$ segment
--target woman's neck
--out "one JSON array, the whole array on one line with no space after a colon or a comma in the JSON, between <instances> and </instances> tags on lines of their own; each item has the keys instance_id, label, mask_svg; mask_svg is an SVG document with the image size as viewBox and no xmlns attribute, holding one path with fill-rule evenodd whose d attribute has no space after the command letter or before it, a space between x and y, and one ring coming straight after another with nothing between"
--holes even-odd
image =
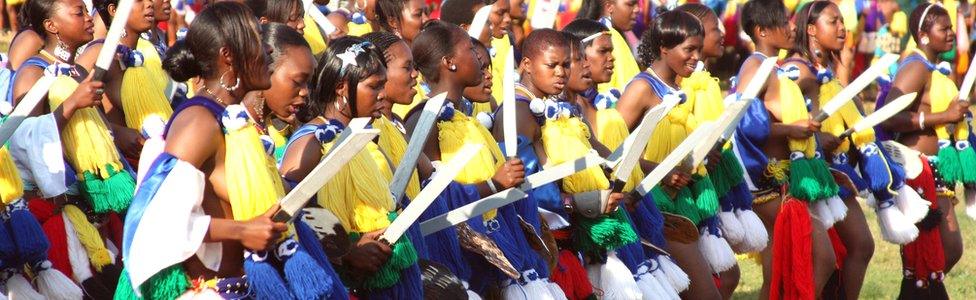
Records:
<instances>
[{"instance_id":1,"label":"woman's neck","mask_svg":"<svg viewBox=\"0 0 976 300\"><path fill-rule=\"evenodd\" d=\"M778 55L780 50L780 49L766 43L759 43L756 47L756 52L758 52L768 57L773 57Z\"/></svg>"},{"instance_id":2,"label":"woman's neck","mask_svg":"<svg viewBox=\"0 0 976 300\"><path fill-rule=\"evenodd\" d=\"M351 119L350 117L340 111L336 109L334 105L327 105L324 114L323 112L323 116L327 119L335 120L339 122L344 125L348 125L348 124Z\"/></svg>"},{"instance_id":3,"label":"woman's neck","mask_svg":"<svg viewBox=\"0 0 976 300\"><path fill-rule=\"evenodd\" d=\"M267 121L270 114L270 110L267 105L266 101L263 96L263 92L253 92L246 94L241 103L244 105L250 115L255 117L257 121ZM261 124L262 127L268 124Z\"/></svg>"},{"instance_id":4,"label":"woman's neck","mask_svg":"<svg viewBox=\"0 0 976 300\"><path fill-rule=\"evenodd\" d=\"M221 87L219 76L216 78L208 79L204 80L203 93L197 93L211 97L212 99L225 106L241 103L246 93L240 90L238 90L231 92Z\"/></svg>"},{"instance_id":5,"label":"woman's neck","mask_svg":"<svg viewBox=\"0 0 976 300\"><path fill-rule=\"evenodd\" d=\"M430 89L430 93L428 96L441 94L442 93L446 93L446 100L449 101L455 105L455 107L459 107L460 103L458 103L463 96L463 92L464 88L462 85L442 76L441 81L439 82L428 82Z\"/></svg>"},{"instance_id":6,"label":"woman's neck","mask_svg":"<svg viewBox=\"0 0 976 300\"><path fill-rule=\"evenodd\" d=\"M542 98L546 98L552 96L545 93L535 86L532 79L530 75L522 75L519 83L528 91L533 95L525 95L528 96Z\"/></svg>"},{"instance_id":7,"label":"woman's neck","mask_svg":"<svg viewBox=\"0 0 976 300\"><path fill-rule=\"evenodd\" d=\"M661 80L670 87L674 88L677 86L676 81L677 75L663 60L659 59L652 63L649 69L653 72L653 75L657 76Z\"/></svg>"},{"instance_id":8,"label":"woman's neck","mask_svg":"<svg viewBox=\"0 0 976 300\"><path fill-rule=\"evenodd\" d=\"M124 45L134 50L137 45L141 33L128 28L126 28L125 36L120 39L120 44Z\"/></svg>"},{"instance_id":9,"label":"woman's neck","mask_svg":"<svg viewBox=\"0 0 976 300\"><path fill-rule=\"evenodd\" d=\"M938 55L939 57L939 52L934 50L930 47L921 47L917 48L920 53L924 55L925 59L934 64L937 63Z\"/></svg>"}]
</instances>

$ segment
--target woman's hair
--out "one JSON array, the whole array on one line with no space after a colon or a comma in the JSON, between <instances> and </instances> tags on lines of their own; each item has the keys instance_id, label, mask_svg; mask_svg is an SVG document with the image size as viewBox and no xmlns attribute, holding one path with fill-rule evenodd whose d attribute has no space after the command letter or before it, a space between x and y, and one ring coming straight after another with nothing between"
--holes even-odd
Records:
<instances>
[{"instance_id":1,"label":"woman's hair","mask_svg":"<svg viewBox=\"0 0 976 300\"><path fill-rule=\"evenodd\" d=\"M457 25L470 25L473 21L475 13L474 7L478 5L484 5L485 2L481 0L449 0L442 3L441 10L440 19L445 22Z\"/></svg>"},{"instance_id":2,"label":"woman's hair","mask_svg":"<svg viewBox=\"0 0 976 300\"><path fill-rule=\"evenodd\" d=\"M687 3L677 7L676 10L684 11L694 16L702 22L710 15L717 17L716 13L707 6L699 3Z\"/></svg>"},{"instance_id":3,"label":"woman's hair","mask_svg":"<svg viewBox=\"0 0 976 300\"><path fill-rule=\"evenodd\" d=\"M34 31L43 38L46 38L47 33L44 27L44 20L49 19L53 11L58 0L31 0L24 3L20 13L22 21L25 21L29 28Z\"/></svg>"},{"instance_id":4,"label":"woman's hair","mask_svg":"<svg viewBox=\"0 0 976 300\"><path fill-rule=\"evenodd\" d=\"M285 53L286 49L293 47L300 47L306 49L311 50L310 46L303 36L294 29L282 23L269 23L261 26L262 39L263 43L271 46L273 51L271 55L271 69L276 68L279 62L279 58Z\"/></svg>"},{"instance_id":5,"label":"woman's hair","mask_svg":"<svg viewBox=\"0 0 976 300\"><path fill-rule=\"evenodd\" d=\"M470 39L468 35L456 25L447 23L440 21L431 21L426 24L421 32L413 41L411 48L415 62L422 75L427 81L436 82L440 81L439 65L442 58L449 57L453 57L454 47L466 39Z\"/></svg>"},{"instance_id":6,"label":"woman's hair","mask_svg":"<svg viewBox=\"0 0 976 300\"><path fill-rule=\"evenodd\" d=\"M252 74L264 52L260 43L256 43L260 38L257 33L252 29L256 27L256 19L247 7L237 2L219 2L210 5L199 14L192 23L184 40L178 42L167 51L163 64L163 68L174 79L181 82L198 76L207 77L215 75L215 63L219 56L220 49L226 47L234 57L233 68L240 74Z\"/></svg>"},{"instance_id":7,"label":"woman's hair","mask_svg":"<svg viewBox=\"0 0 976 300\"><path fill-rule=\"evenodd\" d=\"M585 60L584 47L585 47L582 43L582 39L571 33L563 31L565 32L561 32L567 42L569 51L571 57L578 57Z\"/></svg>"},{"instance_id":8,"label":"woman's hair","mask_svg":"<svg viewBox=\"0 0 976 300\"><path fill-rule=\"evenodd\" d=\"M815 24L824 10L828 7L835 5L833 2L824 0L825 1L813 1L803 5L795 15L796 23L794 48L790 50L788 56L798 54L812 62L815 56L809 46L810 38L807 33L807 26ZM826 55L832 55L829 53L823 53Z\"/></svg>"},{"instance_id":9,"label":"woman's hair","mask_svg":"<svg viewBox=\"0 0 976 300\"><path fill-rule=\"evenodd\" d=\"M376 0L375 14L377 19L377 22L380 27L375 29L389 32L393 32L394 28L389 24L392 23L402 24L402 13L408 0Z\"/></svg>"},{"instance_id":10,"label":"woman's hair","mask_svg":"<svg viewBox=\"0 0 976 300\"><path fill-rule=\"evenodd\" d=\"M638 62L642 68L646 68L653 62L660 58L660 47L672 48L682 43L687 39L696 36L703 37L704 31L700 21L691 14L681 11L674 10L665 12L658 15L653 21L649 29L645 31L638 46Z\"/></svg>"},{"instance_id":11,"label":"woman's hair","mask_svg":"<svg viewBox=\"0 0 976 300\"><path fill-rule=\"evenodd\" d=\"M576 19L564 27L561 31L571 34L579 40L582 40L595 34L605 33L609 33L607 28L600 22L588 19ZM591 45L595 39L590 39L584 43L583 47L587 47Z\"/></svg>"},{"instance_id":12,"label":"woman's hair","mask_svg":"<svg viewBox=\"0 0 976 300\"><path fill-rule=\"evenodd\" d=\"M575 19L599 20L603 16L604 12L604 2L608 0L583 0Z\"/></svg>"},{"instance_id":13,"label":"woman's hair","mask_svg":"<svg viewBox=\"0 0 976 300\"><path fill-rule=\"evenodd\" d=\"M388 51L390 47L399 42L404 41L400 37L393 33L384 31L374 31L363 36L363 38L371 43L381 51L385 59L389 55Z\"/></svg>"},{"instance_id":14,"label":"woman's hair","mask_svg":"<svg viewBox=\"0 0 976 300\"><path fill-rule=\"evenodd\" d=\"M92 4L98 13L99 16L107 28L111 24L112 18L110 14L108 9L109 5L115 6L117 8L118 4L118 0L94 0Z\"/></svg>"},{"instance_id":15,"label":"woman's hair","mask_svg":"<svg viewBox=\"0 0 976 300\"><path fill-rule=\"evenodd\" d=\"M569 43L566 39L564 34L558 31L547 28L534 30L522 41L522 57L526 57L530 59L535 59L550 47L570 49Z\"/></svg>"},{"instance_id":16,"label":"woman's hair","mask_svg":"<svg viewBox=\"0 0 976 300\"><path fill-rule=\"evenodd\" d=\"M746 32L754 42L757 40L752 31L754 28L765 29L779 28L788 25L789 20L786 14L786 8L782 0L751 0L742 6L740 20L742 30Z\"/></svg>"},{"instance_id":17,"label":"woman's hair","mask_svg":"<svg viewBox=\"0 0 976 300\"><path fill-rule=\"evenodd\" d=\"M356 106L356 93L359 82L371 76L381 72L385 64L379 49L368 41L359 37L347 36L333 41L326 52L319 57L316 69L310 83L313 87L308 103L296 114L298 120L304 123L324 114L328 105L336 101L336 91L340 83L345 83L347 90L347 101L353 115L357 115ZM348 53L354 53L355 64L351 64L339 56Z\"/></svg>"},{"instance_id":18,"label":"woman's hair","mask_svg":"<svg viewBox=\"0 0 976 300\"><path fill-rule=\"evenodd\" d=\"M909 31L916 43L919 43L919 35L923 32L929 31L939 17L948 17L948 12L940 5L926 3L922 3L916 7L910 16L909 21Z\"/></svg>"},{"instance_id":19,"label":"woman's hair","mask_svg":"<svg viewBox=\"0 0 976 300\"><path fill-rule=\"evenodd\" d=\"M265 17L268 21L272 22L287 23L292 15L292 13L297 11L299 16L304 16L304 10L303 3L299 0L247 0L246 4L252 11L257 18Z\"/></svg>"},{"instance_id":20,"label":"woman's hair","mask_svg":"<svg viewBox=\"0 0 976 300\"><path fill-rule=\"evenodd\" d=\"M482 43L479 39L474 37L470 37L471 42L477 50L478 49L479 49L485 53L488 53L489 56L484 57L487 61L487 65L490 67L492 64L490 53L486 45ZM483 64L482 64L478 66L481 68Z\"/></svg>"}]
</instances>

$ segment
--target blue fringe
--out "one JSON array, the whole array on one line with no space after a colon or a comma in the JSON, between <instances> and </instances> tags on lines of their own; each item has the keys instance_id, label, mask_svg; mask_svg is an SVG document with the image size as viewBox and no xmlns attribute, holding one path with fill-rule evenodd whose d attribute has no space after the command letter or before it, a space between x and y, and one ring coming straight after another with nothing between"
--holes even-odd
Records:
<instances>
[{"instance_id":1,"label":"blue fringe","mask_svg":"<svg viewBox=\"0 0 976 300\"><path fill-rule=\"evenodd\" d=\"M889 165L884 161L886 160L881 150L870 154L862 153L862 159L859 165L862 174L872 174L862 179L866 180L871 191L877 193L887 193L888 188L895 182L891 177L884 175L889 173ZM878 147L879 150L884 148Z\"/></svg>"},{"instance_id":2,"label":"blue fringe","mask_svg":"<svg viewBox=\"0 0 976 300\"><path fill-rule=\"evenodd\" d=\"M445 266L461 280L465 281L469 281L472 273L471 268L461 251L461 247L457 235L456 229L452 226L424 237L427 248L429 259ZM448 203L453 199L466 197L464 186L456 182L451 182L448 186L421 215L419 222L425 221L449 211Z\"/></svg>"},{"instance_id":3,"label":"blue fringe","mask_svg":"<svg viewBox=\"0 0 976 300\"><path fill-rule=\"evenodd\" d=\"M845 163L832 163L830 168L841 172L848 176L858 191L853 191L856 193L865 190L869 188L868 184L865 179L860 176L854 168L854 167L849 164ZM869 174L882 174L880 173L866 173Z\"/></svg>"},{"instance_id":4,"label":"blue fringe","mask_svg":"<svg viewBox=\"0 0 976 300\"><path fill-rule=\"evenodd\" d=\"M294 295L289 290L286 286L277 270L267 260L272 258L268 253L262 253L265 258L265 260L260 262L254 260L252 256L257 254L257 252L251 255L245 255L244 268L250 290L257 299L294 299Z\"/></svg>"},{"instance_id":5,"label":"blue fringe","mask_svg":"<svg viewBox=\"0 0 976 300\"><path fill-rule=\"evenodd\" d=\"M49 248L48 240L36 218L26 209L26 202L15 202L7 207L9 214L9 227L20 258L26 263L41 261L47 259L47 252Z\"/></svg>"},{"instance_id":6,"label":"blue fringe","mask_svg":"<svg viewBox=\"0 0 976 300\"><path fill-rule=\"evenodd\" d=\"M287 284L296 298L302 300L312 300L326 298L330 297L332 293L333 278L328 275L321 267L300 245L296 243L297 250L289 257L285 258L281 258L284 262L284 272Z\"/></svg>"},{"instance_id":7,"label":"blue fringe","mask_svg":"<svg viewBox=\"0 0 976 300\"><path fill-rule=\"evenodd\" d=\"M663 234L663 227L664 221L662 216L655 203L651 193L647 193L640 201L636 207L635 211L631 213L631 221L635 230L640 237L659 247L667 247L667 243Z\"/></svg>"},{"instance_id":8,"label":"blue fringe","mask_svg":"<svg viewBox=\"0 0 976 300\"><path fill-rule=\"evenodd\" d=\"M741 183L732 187L729 192L731 200L734 200L734 204L735 208L742 210L751 210L754 198L746 182Z\"/></svg>"},{"instance_id":9,"label":"blue fringe","mask_svg":"<svg viewBox=\"0 0 976 300\"><path fill-rule=\"evenodd\" d=\"M360 297L365 300L376 299L402 299L407 300L424 299L422 282L419 268L416 263L401 271L400 280L393 286L388 288L370 291Z\"/></svg>"},{"instance_id":10,"label":"blue fringe","mask_svg":"<svg viewBox=\"0 0 976 300\"><path fill-rule=\"evenodd\" d=\"M349 299L348 293L328 259L326 254L319 243L317 236L311 228L299 218L294 219L296 234L303 249L305 249L307 254L312 257L329 276L330 296L325 299L334 300L342 300Z\"/></svg>"}]
</instances>

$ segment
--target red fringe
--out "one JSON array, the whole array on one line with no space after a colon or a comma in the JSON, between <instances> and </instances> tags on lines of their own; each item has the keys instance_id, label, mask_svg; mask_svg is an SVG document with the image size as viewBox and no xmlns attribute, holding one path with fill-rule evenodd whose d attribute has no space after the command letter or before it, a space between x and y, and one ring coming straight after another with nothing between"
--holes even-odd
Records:
<instances>
[{"instance_id":1,"label":"red fringe","mask_svg":"<svg viewBox=\"0 0 976 300\"><path fill-rule=\"evenodd\" d=\"M69 258L65 223L64 219L57 210L55 204L43 199L34 199L28 202L28 207L31 212L38 220L42 224L42 228L49 243L47 257L55 269L65 274L68 278L72 278L73 274Z\"/></svg>"},{"instance_id":2,"label":"red fringe","mask_svg":"<svg viewBox=\"0 0 976 300\"><path fill-rule=\"evenodd\" d=\"M814 299L813 265L812 258L812 227L811 220L806 203L789 196L783 203L774 227L773 242L772 280L770 290L770 299Z\"/></svg>"},{"instance_id":3,"label":"red fringe","mask_svg":"<svg viewBox=\"0 0 976 300\"><path fill-rule=\"evenodd\" d=\"M938 227L926 230L920 228L920 232L918 238L914 241L902 247L903 267L913 271L916 280L921 280L926 283L931 277L931 273L939 273L943 271L945 267L945 255L941 239L941 234ZM914 179L905 182L913 188L917 189L921 188L923 192L922 196L930 202L930 209L939 209L937 197L934 175L925 157L921 157L923 169L920 175Z\"/></svg>"},{"instance_id":4,"label":"red fringe","mask_svg":"<svg viewBox=\"0 0 976 300\"><path fill-rule=\"evenodd\" d=\"M836 269L842 269L847 255L847 250L845 245L843 241L839 236L834 227L831 227L827 232L831 242L836 259Z\"/></svg>"},{"instance_id":5,"label":"red fringe","mask_svg":"<svg viewBox=\"0 0 976 300\"><path fill-rule=\"evenodd\" d=\"M108 232L102 232L102 236L110 239L116 247L116 248L121 249L123 238L123 228L124 222L118 214L114 212L111 212L107 214L108 219L106 223L107 226L103 226L102 230Z\"/></svg>"},{"instance_id":6,"label":"red fringe","mask_svg":"<svg viewBox=\"0 0 976 300\"><path fill-rule=\"evenodd\" d=\"M593 295L593 289L587 275L586 271L583 267L579 259L572 251L566 250L561 250L559 256L559 260L557 265L550 276L551 280L557 284L564 292L568 300L581 300L589 298Z\"/></svg>"}]
</instances>

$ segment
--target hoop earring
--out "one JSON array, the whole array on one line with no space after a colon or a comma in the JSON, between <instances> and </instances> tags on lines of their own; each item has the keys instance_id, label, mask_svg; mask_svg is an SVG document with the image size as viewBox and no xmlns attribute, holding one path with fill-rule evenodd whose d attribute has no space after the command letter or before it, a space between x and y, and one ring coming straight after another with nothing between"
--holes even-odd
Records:
<instances>
[{"instance_id":1,"label":"hoop earring","mask_svg":"<svg viewBox=\"0 0 976 300\"><path fill-rule=\"evenodd\" d=\"M233 86L227 86L224 82L224 75L225 75L231 71L229 70L220 75L219 82L220 87L224 89L229 92L231 92L239 88L240 84L240 79L239 77L235 77L235 82Z\"/></svg>"},{"instance_id":2,"label":"hoop earring","mask_svg":"<svg viewBox=\"0 0 976 300\"><path fill-rule=\"evenodd\" d=\"M59 34L56 34L57 40L56 46L54 50L54 55L63 62L68 61L71 57L71 53L68 49L67 45L61 39Z\"/></svg>"}]
</instances>

